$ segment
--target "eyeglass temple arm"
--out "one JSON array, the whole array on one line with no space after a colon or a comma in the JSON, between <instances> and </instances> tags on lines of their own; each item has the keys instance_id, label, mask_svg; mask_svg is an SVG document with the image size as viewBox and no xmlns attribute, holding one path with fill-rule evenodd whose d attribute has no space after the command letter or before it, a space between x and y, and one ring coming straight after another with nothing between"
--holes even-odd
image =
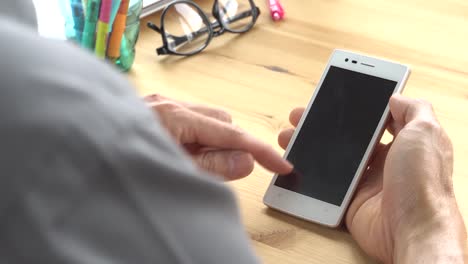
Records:
<instances>
[{"instance_id":1,"label":"eyeglass temple arm","mask_svg":"<svg viewBox=\"0 0 468 264\"><path fill-rule=\"evenodd\" d=\"M177 46L187 41L189 39L186 37L179 37L173 36L167 33L165 37L170 37L174 39L175 41L175 45ZM153 30L162 35L163 35L162 30L152 22L147 22L147 27L148 27ZM157 54L159 55L168 53L168 51L166 47L162 47L157 49Z\"/></svg>"},{"instance_id":2,"label":"eyeglass temple arm","mask_svg":"<svg viewBox=\"0 0 468 264\"><path fill-rule=\"evenodd\" d=\"M153 23L151 22L147 22L147 27L153 30L162 35L162 30L157 26ZM163 47L157 48L156 51L158 55L168 54L168 50L164 45Z\"/></svg>"},{"instance_id":3,"label":"eyeglass temple arm","mask_svg":"<svg viewBox=\"0 0 468 264\"><path fill-rule=\"evenodd\" d=\"M162 34L162 32L160 28L153 23L151 22L147 22L147 26L151 29L159 33L160 34Z\"/></svg>"}]
</instances>

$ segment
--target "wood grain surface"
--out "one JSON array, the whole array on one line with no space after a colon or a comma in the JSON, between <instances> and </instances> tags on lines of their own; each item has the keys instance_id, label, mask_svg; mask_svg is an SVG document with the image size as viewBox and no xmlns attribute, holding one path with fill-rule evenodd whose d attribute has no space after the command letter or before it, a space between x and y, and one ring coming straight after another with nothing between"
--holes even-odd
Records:
<instances>
[{"instance_id":1,"label":"wood grain surface","mask_svg":"<svg viewBox=\"0 0 468 264\"><path fill-rule=\"evenodd\" d=\"M440 121L452 139L455 151L454 185L458 202L464 218L468 220L468 0L458 0L282 0L287 15L284 21L275 23L270 19L266 1L256 1L263 13L254 28L245 34L237 35L227 33L214 39L209 47L200 54L191 57L157 56L154 49L162 45L161 36L146 28L145 24L149 19L159 25L158 13L143 20L135 64L129 75L141 94L158 93L181 100L207 104L225 109L233 115L234 122L256 136L280 149L277 145L277 136L280 130L289 126L288 115L293 107L306 105L312 94L333 49L342 48L389 59L411 65L412 73L404 91L407 96L425 99L432 102ZM248 177L230 184L238 195L241 213L248 233L259 256L266 263L374 263L358 247L346 231L341 229L334 230L300 220L266 208L262 203L262 197L271 179L272 174L257 166L254 172ZM197 1L206 11L210 11L212 1Z\"/></svg>"}]
</instances>

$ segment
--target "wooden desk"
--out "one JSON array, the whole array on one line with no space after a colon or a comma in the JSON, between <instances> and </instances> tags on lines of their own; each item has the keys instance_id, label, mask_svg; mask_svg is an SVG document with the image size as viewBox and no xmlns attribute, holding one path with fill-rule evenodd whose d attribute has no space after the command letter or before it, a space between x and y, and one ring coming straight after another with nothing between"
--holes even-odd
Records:
<instances>
[{"instance_id":1,"label":"wooden desk","mask_svg":"<svg viewBox=\"0 0 468 264\"><path fill-rule=\"evenodd\" d=\"M271 22L265 1L256 0L263 13L253 30L243 35L226 34L213 40L210 46L201 54L189 58L167 57L158 57L153 50L161 44L160 36L144 27L146 20L160 21L155 15L143 21L135 65L130 76L142 94L157 92L177 99L209 104L224 108L233 114L235 122L258 137L276 146L278 131L288 126L288 114L293 107L306 105L333 49L338 48L353 50L398 61L412 66L412 74L403 93L408 96L422 98L432 102L441 122L452 139L455 151L454 186L463 217L468 220L468 3L464 0L392 0L335 0L282 0L288 16L285 21L278 23ZM262 197L271 178L271 174L258 167L251 176L231 184L238 194L243 219L254 246L264 263L372 263L345 231L329 229L268 210L262 203ZM212 1L202 2L206 11L211 9Z\"/></svg>"}]
</instances>

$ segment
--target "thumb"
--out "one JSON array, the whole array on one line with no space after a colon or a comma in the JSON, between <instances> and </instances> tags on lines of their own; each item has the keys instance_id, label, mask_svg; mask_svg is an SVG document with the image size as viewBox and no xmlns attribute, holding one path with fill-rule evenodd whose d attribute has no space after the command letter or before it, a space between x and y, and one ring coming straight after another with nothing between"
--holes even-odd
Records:
<instances>
[{"instance_id":1,"label":"thumb","mask_svg":"<svg viewBox=\"0 0 468 264\"><path fill-rule=\"evenodd\" d=\"M416 120L427 121L432 122L437 121L431 104L425 101L417 99L413 99L399 95L393 95L390 100L389 104L391 113L392 114L393 122L391 125L393 130L395 134L398 134L401 129L409 123Z\"/></svg>"},{"instance_id":2,"label":"thumb","mask_svg":"<svg viewBox=\"0 0 468 264\"><path fill-rule=\"evenodd\" d=\"M196 163L203 169L215 174L223 176L225 180L233 180L242 178L250 174L254 167L254 160L251 154L243 151L223 150L213 150L199 153L193 156Z\"/></svg>"}]
</instances>

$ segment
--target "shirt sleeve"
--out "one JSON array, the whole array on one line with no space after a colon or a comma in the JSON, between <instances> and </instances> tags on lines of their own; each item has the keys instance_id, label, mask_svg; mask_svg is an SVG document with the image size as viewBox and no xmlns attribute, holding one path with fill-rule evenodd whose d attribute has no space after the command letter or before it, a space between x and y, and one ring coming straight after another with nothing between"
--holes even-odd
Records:
<instances>
[{"instance_id":1,"label":"shirt sleeve","mask_svg":"<svg viewBox=\"0 0 468 264\"><path fill-rule=\"evenodd\" d=\"M135 94L131 86L112 67L98 61L88 54L69 44L42 39L26 27L0 17L0 34L2 38L0 76L2 81L0 92L0 263L129 263L133 264L158 263L258 263L241 222L233 194L223 183L197 169L160 126L155 116Z\"/></svg>"}]
</instances>

